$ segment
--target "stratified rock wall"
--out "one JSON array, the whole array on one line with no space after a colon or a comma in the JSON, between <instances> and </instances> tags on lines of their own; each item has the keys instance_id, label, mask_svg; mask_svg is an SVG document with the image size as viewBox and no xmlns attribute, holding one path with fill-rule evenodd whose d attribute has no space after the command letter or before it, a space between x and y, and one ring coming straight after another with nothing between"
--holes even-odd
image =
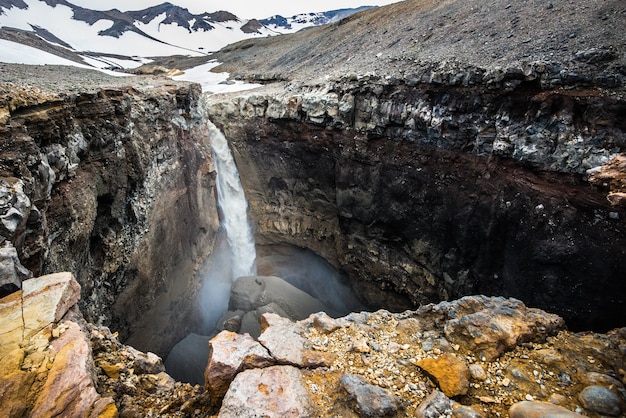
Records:
<instances>
[{"instance_id":1,"label":"stratified rock wall","mask_svg":"<svg viewBox=\"0 0 626 418\"><path fill-rule=\"evenodd\" d=\"M134 80L135 87L81 88L79 93L69 94L8 85L3 86L1 141L0 170L5 193L3 240L17 249L22 264L36 274L70 270L82 285L81 309L90 322L109 324L136 347L163 355L186 331L180 325L192 306L190 301L199 285L194 280L194 272L211 251L219 223L214 193L215 174L208 137L198 103L201 92L199 86L153 79L151 84ZM157 306L174 306L170 314L156 317L152 311Z\"/></svg>"},{"instance_id":2,"label":"stratified rock wall","mask_svg":"<svg viewBox=\"0 0 626 418\"><path fill-rule=\"evenodd\" d=\"M586 180L587 170L596 171L622 151L626 143L626 102L620 93L573 82L565 88L553 89L549 72L540 66L527 71L502 70L498 77L479 69L453 66L406 79L349 76L320 85L289 84L226 97L215 96L208 114L232 142L260 243L289 243L312 249L346 272L359 293L373 306L401 308L477 293L512 296L564 316L573 326L608 328L622 323L626 288L619 278L626 274L625 208L607 201L608 184L592 186Z\"/></svg>"}]
</instances>

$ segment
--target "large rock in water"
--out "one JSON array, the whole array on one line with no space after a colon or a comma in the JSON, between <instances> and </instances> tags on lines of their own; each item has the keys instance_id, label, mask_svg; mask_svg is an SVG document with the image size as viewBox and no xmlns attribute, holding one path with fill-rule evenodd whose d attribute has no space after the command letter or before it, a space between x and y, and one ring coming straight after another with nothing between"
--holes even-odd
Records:
<instances>
[{"instance_id":1,"label":"large rock in water","mask_svg":"<svg viewBox=\"0 0 626 418\"><path fill-rule=\"evenodd\" d=\"M266 313L274 313L293 320L299 320L307 318L310 314L318 312L325 312L332 316L337 316L336 312L309 294L297 288L281 278L273 276L251 276L238 278L232 286L229 304L229 312L221 319L222 323L234 316L238 316L240 325L237 331L241 333L247 333L254 337L258 337L261 332L261 316Z\"/></svg>"}]
</instances>

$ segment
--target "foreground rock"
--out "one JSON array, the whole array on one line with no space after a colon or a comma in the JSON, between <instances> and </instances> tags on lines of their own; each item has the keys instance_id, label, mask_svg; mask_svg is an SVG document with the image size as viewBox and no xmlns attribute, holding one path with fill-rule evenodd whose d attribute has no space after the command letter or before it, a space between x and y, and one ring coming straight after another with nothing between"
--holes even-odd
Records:
<instances>
[{"instance_id":1,"label":"foreground rock","mask_svg":"<svg viewBox=\"0 0 626 418\"><path fill-rule=\"evenodd\" d=\"M77 308L81 287L70 273L59 273L24 281L22 290L0 299L0 403L3 417L13 418L24 417L36 418L57 416L101 418L144 416L183 417L196 411L206 415L214 410L202 388L178 383L165 373L161 359L153 353L144 353L123 344L106 327L97 327L86 322Z\"/></svg>"},{"instance_id":2,"label":"foreground rock","mask_svg":"<svg viewBox=\"0 0 626 418\"><path fill-rule=\"evenodd\" d=\"M0 387L0 402L3 412L9 417L38 417L59 415L93 417L116 416L117 410L112 398L101 396L96 389L96 378L89 339L77 321L81 318L75 307L80 295L80 287L72 275L67 272L24 281L23 290L0 300Z\"/></svg>"},{"instance_id":3,"label":"foreground rock","mask_svg":"<svg viewBox=\"0 0 626 418\"><path fill-rule=\"evenodd\" d=\"M274 370L289 368L283 371L291 376L295 367L303 377L306 391L300 395L297 409L313 408L306 416L365 416L476 417L507 416L509 409L517 416L539 416L546 413L558 413L565 417L583 414L593 417L624 406L624 363L626 355L626 329L612 331L606 335L587 333L574 334L565 330L564 323L559 317L525 306L517 300L477 296L423 307L415 311L393 314L386 311L355 313L335 320L319 313L294 323L274 314L264 314L264 328L257 344L243 335L244 346L267 352L272 360L263 360ZM208 389L217 388L224 393L223 416L251 413L245 399L254 396L258 410L273 416L273 405L282 405L286 395L276 388L264 391L267 380L258 380L263 374L257 361L245 354L250 349L228 350L229 341L234 341L232 333L224 331L211 341L215 347L224 346L213 351L206 373ZM230 352L240 353L225 374L221 365L231 363ZM580 400L587 399L587 408Z\"/></svg>"}]
</instances>

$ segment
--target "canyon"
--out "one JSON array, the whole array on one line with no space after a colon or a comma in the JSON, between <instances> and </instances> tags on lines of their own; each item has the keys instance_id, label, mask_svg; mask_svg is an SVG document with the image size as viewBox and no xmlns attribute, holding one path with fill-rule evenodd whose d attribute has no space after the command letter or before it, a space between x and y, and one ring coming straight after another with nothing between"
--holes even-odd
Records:
<instances>
[{"instance_id":1,"label":"canyon","mask_svg":"<svg viewBox=\"0 0 626 418\"><path fill-rule=\"evenodd\" d=\"M389 38L409 30L398 24L392 29L383 18L419 10L412 32L436 17L482 13L476 2L449 2L437 9L433 2L411 1L355 15L334 25L306 30L290 37L242 41L215 54L225 70L263 87L236 93L203 96L199 85L150 76L114 78L78 69L1 64L0 103L0 230L3 279L0 308L16 321L34 293L28 288L61 272L69 297L41 327L19 331L3 323L1 333L13 336L2 363L3 382L32 382L4 392L18 400L28 392L28 402L12 416L39 411L45 400L31 383L62 375L64 354L76 349L89 364L79 372L90 394L82 413L97 416L200 416L252 416L260 410L270 416L525 416L536 408L558 408L552 413L620 416L626 410L625 379L626 220L626 71L623 41L613 31L602 46L593 30L601 21L609 30L625 13L615 2L604 2L590 30L581 5L576 4L563 34L579 23L579 31L550 56L532 55L527 42L492 59L478 43L471 57L448 44L434 55L434 41L450 34L451 24L435 25L415 57L403 38L380 55L366 56L343 31L366 34L359 42L369 49L384 26ZM180 339L203 328L199 298L203 272L222 239L210 121L224 133L240 174L256 244L258 275L274 276L282 256L319 258L359 300L351 305L356 312L334 319L320 313L289 320L263 310L255 338L225 330L210 341L212 354L205 372L205 388L171 380L161 362ZM350 59L340 45L328 54L311 54L310 41L321 38L319 49L349 38ZM527 19L531 9L524 1L517 7L502 5L493 14L515 13ZM252 409L238 395L256 387ZM246 286L269 286L273 279L261 276ZM555 1L541 13L566 8L565 2ZM81 344L68 346L68 333ZM455 30L468 26L458 17ZM446 380L440 370L455 370Z\"/></svg>"}]
</instances>

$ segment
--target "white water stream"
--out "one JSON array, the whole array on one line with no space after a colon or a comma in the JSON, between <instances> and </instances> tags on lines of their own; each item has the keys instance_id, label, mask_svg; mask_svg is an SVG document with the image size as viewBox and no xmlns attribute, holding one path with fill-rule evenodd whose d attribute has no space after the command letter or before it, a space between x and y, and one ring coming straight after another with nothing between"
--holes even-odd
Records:
<instances>
[{"instance_id":1,"label":"white water stream","mask_svg":"<svg viewBox=\"0 0 626 418\"><path fill-rule=\"evenodd\" d=\"M231 282L242 276L256 275L256 254L254 238L247 216L248 206L235 162L227 141L224 135L211 121L207 121L217 173L218 205L222 214L222 219L221 223L226 233L231 263Z\"/></svg>"}]
</instances>

